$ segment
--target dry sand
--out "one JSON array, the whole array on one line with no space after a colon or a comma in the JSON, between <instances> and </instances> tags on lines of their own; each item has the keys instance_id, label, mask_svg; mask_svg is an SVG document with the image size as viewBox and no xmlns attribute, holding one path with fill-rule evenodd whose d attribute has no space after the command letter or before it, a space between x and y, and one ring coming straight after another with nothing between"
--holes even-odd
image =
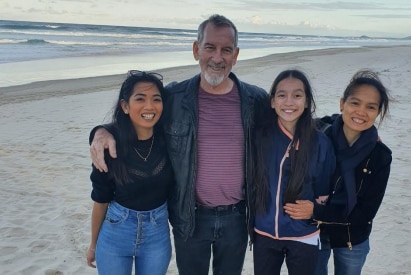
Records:
<instances>
[{"instance_id":1,"label":"dry sand","mask_svg":"<svg viewBox=\"0 0 411 275\"><path fill-rule=\"evenodd\" d=\"M118 75L91 78L40 82L19 86L0 88L0 262L0 274L96 274L96 270L89 268L85 262L85 252L90 238L91 188L89 179L90 167L88 135L90 129L110 117L110 111L123 77ZM380 128L380 136L393 152L392 170L385 198L374 222L374 227L371 237L371 250L362 274L388 275L411 274L411 216L410 174L411 146L408 142L411 135L411 47L407 46L392 47L372 47L349 49L332 49L280 54L238 62L234 69L240 79L260 86L268 90L274 78L281 70L296 67L306 71L316 91L318 116L338 112L338 100L351 75L360 68L370 68L380 73L383 81L396 101L391 106L391 115ZM165 82L186 79L199 71L198 65L157 70L165 75ZM248 250L243 274L252 274L252 255ZM168 274L177 274L173 255Z\"/></svg>"}]
</instances>

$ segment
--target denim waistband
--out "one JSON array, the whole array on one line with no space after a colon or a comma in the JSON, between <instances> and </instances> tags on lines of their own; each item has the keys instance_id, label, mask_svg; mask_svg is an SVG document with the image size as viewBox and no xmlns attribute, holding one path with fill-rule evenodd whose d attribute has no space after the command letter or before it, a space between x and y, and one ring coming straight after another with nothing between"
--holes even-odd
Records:
<instances>
[{"instance_id":1,"label":"denim waistband","mask_svg":"<svg viewBox=\"0 0 411 275\"><path fill-rule=\"evenodd\" d=\"M111 201L109 207L116 210L113 211L121 212L130 217L137 217L142 218L147 217L149 220L154 214L154 216L164 211L167 211L167 202L166 202L158 207L150 210L140 211L135 210L127 208L123 206L115 201Z\"/></svg>"},{"instance_id":2,"label":"denim waistband","mask_svg":"<svg viewBox=\"0 0 411 275\"><path fill-rule=\"evenodd\" d=\"M196 209L199 210L207 210L217 212L233 211L241 207L245 207L245 201L243 200L235 204L228 205L212 206L208 206L197 204L196 205Z\"/></svg>"}]
</instances>

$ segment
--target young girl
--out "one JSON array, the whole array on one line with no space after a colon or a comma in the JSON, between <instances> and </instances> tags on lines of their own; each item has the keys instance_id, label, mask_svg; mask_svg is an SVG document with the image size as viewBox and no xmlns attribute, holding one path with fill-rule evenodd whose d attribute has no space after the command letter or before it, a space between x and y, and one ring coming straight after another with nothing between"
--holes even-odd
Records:
<instances>
[{"instance_id":1,"label":"young girl","mask_svg":"<svg viewBox=\"0 0 411 275\"><path fill-rule=\"evenodd\" d=\"M314 212L314 217L321 226L321 238L324 245L320 253L317 275L328 274L327 266L332 248L334 259L335 275L360 275L369 250L369 237L372 227L372 222L382 202L389 177L392 159L391 150L379 140L377 129L374 125L378 115L381 123L388 111L389 97L386 89L375 72L368 70L361 70L355 74L346 88L340 102L341 115L336 115L322 118L322 129L327 122L329 127L326 131L333 143L337 160L337 169L333 177L331 193L326 205L315 205ZM289 204L286 208L286 212L293 216L294 211L303 211L301 205Z\"/></svg>"},{"instance_id":2,"label":"young girl","mask_svg":"<svg viewBox=\"0 0 411 275\"><path fill-rule=\"evenodd\" d=\"M335 159L331 143L326 136L316 130L312 117L315 107L312 91L309 82L304 74L297 70L288 70L280 73L274 81L270 93L271 111L265 113L261 118L256 130L255 145L256 152L254 182L255 190L253 196L254 200L252 212L255 216L254 225L254 271L256 275L271 274L280 274L282 264L285 258L289 274L299 275L304 274L314 274L318 255L319 231L316 225L311 223L309 217L304 220L295 220L283 211L283 204L290 202L297 202L301 200L308 200L312 206L314 201L321 203L326 201L329 189L329 182L335 166Z\"/></svg>"},{"instance_id":3,"label":"young girl","mask_svg":"<svg viewBox=\"0 0 411 275\"><path fill-rule=\"evenodd\" d=\"M109 169L108 173L101 172L94 167L90 176L93 188L91 197L94 201L91 229L91 240L87 255L87 262L89 266L96 267L92 262L96 261L98 274L109 274L130 275L132 271L133 261L135 265L135 274L144 275L165 275L172 255L168 221L167 200L170 188L174 181L173 172L168 158L163 135L158 126L163 108L162 98L163 88L161 75L154 73L135 71L130 71L121 88L115 108L110 130L115 138L117 149L117 158L113 159L106 155L106 159Z\"/></svg>"}]
</instances>

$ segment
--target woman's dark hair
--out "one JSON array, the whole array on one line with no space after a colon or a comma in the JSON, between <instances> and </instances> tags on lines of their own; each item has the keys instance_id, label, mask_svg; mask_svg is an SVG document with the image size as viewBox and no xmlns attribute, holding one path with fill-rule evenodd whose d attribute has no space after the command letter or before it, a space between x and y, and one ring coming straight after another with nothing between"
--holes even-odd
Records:
<instances>
[{"instance_id":1,"label":"woman's dark hair","mask_svg":"<svg viewBox=\"0 0 411 275\"><path fill-rule=\"evenodd\" d=\"M389 93L386 87L382 83L377 73L368 69L362 69L355 73L353 77L352 77L343 94L342 100L346 103L347 98L356 92L359 87L365 85L373 86L378 92L380 96L379 110L380 112L380 124L386 115L389 111L389 104L390 98Z\"/></svg>"},{"instance_id":2,"label":"woman's dark hair","mask_svg":"<svg viewBox=\"0 0 411 275\"><path fill-rule=\"evenodd\" d=\"M306 100L306 107L296 124L295 131L291 144L289 154L291 162L291 170L288 183L286 189L283 199L283 203L294 202L299 197L308 169L310 155L316 135L316 130L313 117L316 108L312 88L307 78L303 72L295 69L282 71L275 79L270 90L270 102L275 95L279 83L283 80L289 78L294 78L299 80L303 83ZM267 152L277 154L271 148L273 137L273 128L278 122L278 116L274 109L270 109L269 114L265 114L262 119L262 124L257 127L255 142L256 146L256 165L254 169L255 208L258 213L265 213L268 202L270 191L268 179L268 167L264 157Z\"/></svg>"},{"instance_id":3,"label":"woman's dark hair","mask_svg":"<svg viewBox=\"0 0 411 275\"><path fill-rule=\"evenodd\" d=\"M124 101L128 103L133 92L135 85L141 82L146 82L153 83L158 89L162 97L164 98L164 88L161 75L153 72L129 71L120 89L118 99L114 107L113 115L111 124L116 142L117 158L113 159L108 158L109 172L111 176L117 184L127 184L130 180L125 163L125 160L130 152L133 152L133 145L137 137L134 127L128 114L125 114L121 106L121 102ZM154 133L155 133L161 130L162 119L160 119L154 127Z\"/></svg>"}]
</instances>

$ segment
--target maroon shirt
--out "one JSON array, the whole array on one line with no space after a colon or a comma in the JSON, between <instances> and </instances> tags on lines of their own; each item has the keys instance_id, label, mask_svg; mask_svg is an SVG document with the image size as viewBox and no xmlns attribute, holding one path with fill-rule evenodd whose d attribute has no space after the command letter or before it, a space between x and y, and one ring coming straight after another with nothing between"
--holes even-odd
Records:
<instances>
[{"instance_id":1,"label":"maroon shirt","mask_svg":"<svg viewBox=\"0 0 411 275\"><path fill-rule=\"evenodd\" d=\"M198 147L198 159L196 185L196 192L197 202L202 205L209 206L227 205L234 204L244 199L244 193L243 189L244 179L244 133L241 115L241 103L238 88L234 85L232 90L228 93L223 95L217 95L208 93L200 88L198 101L199 107L199 118L198 137L197 141Z\"/></svg>"}]
</instances>

